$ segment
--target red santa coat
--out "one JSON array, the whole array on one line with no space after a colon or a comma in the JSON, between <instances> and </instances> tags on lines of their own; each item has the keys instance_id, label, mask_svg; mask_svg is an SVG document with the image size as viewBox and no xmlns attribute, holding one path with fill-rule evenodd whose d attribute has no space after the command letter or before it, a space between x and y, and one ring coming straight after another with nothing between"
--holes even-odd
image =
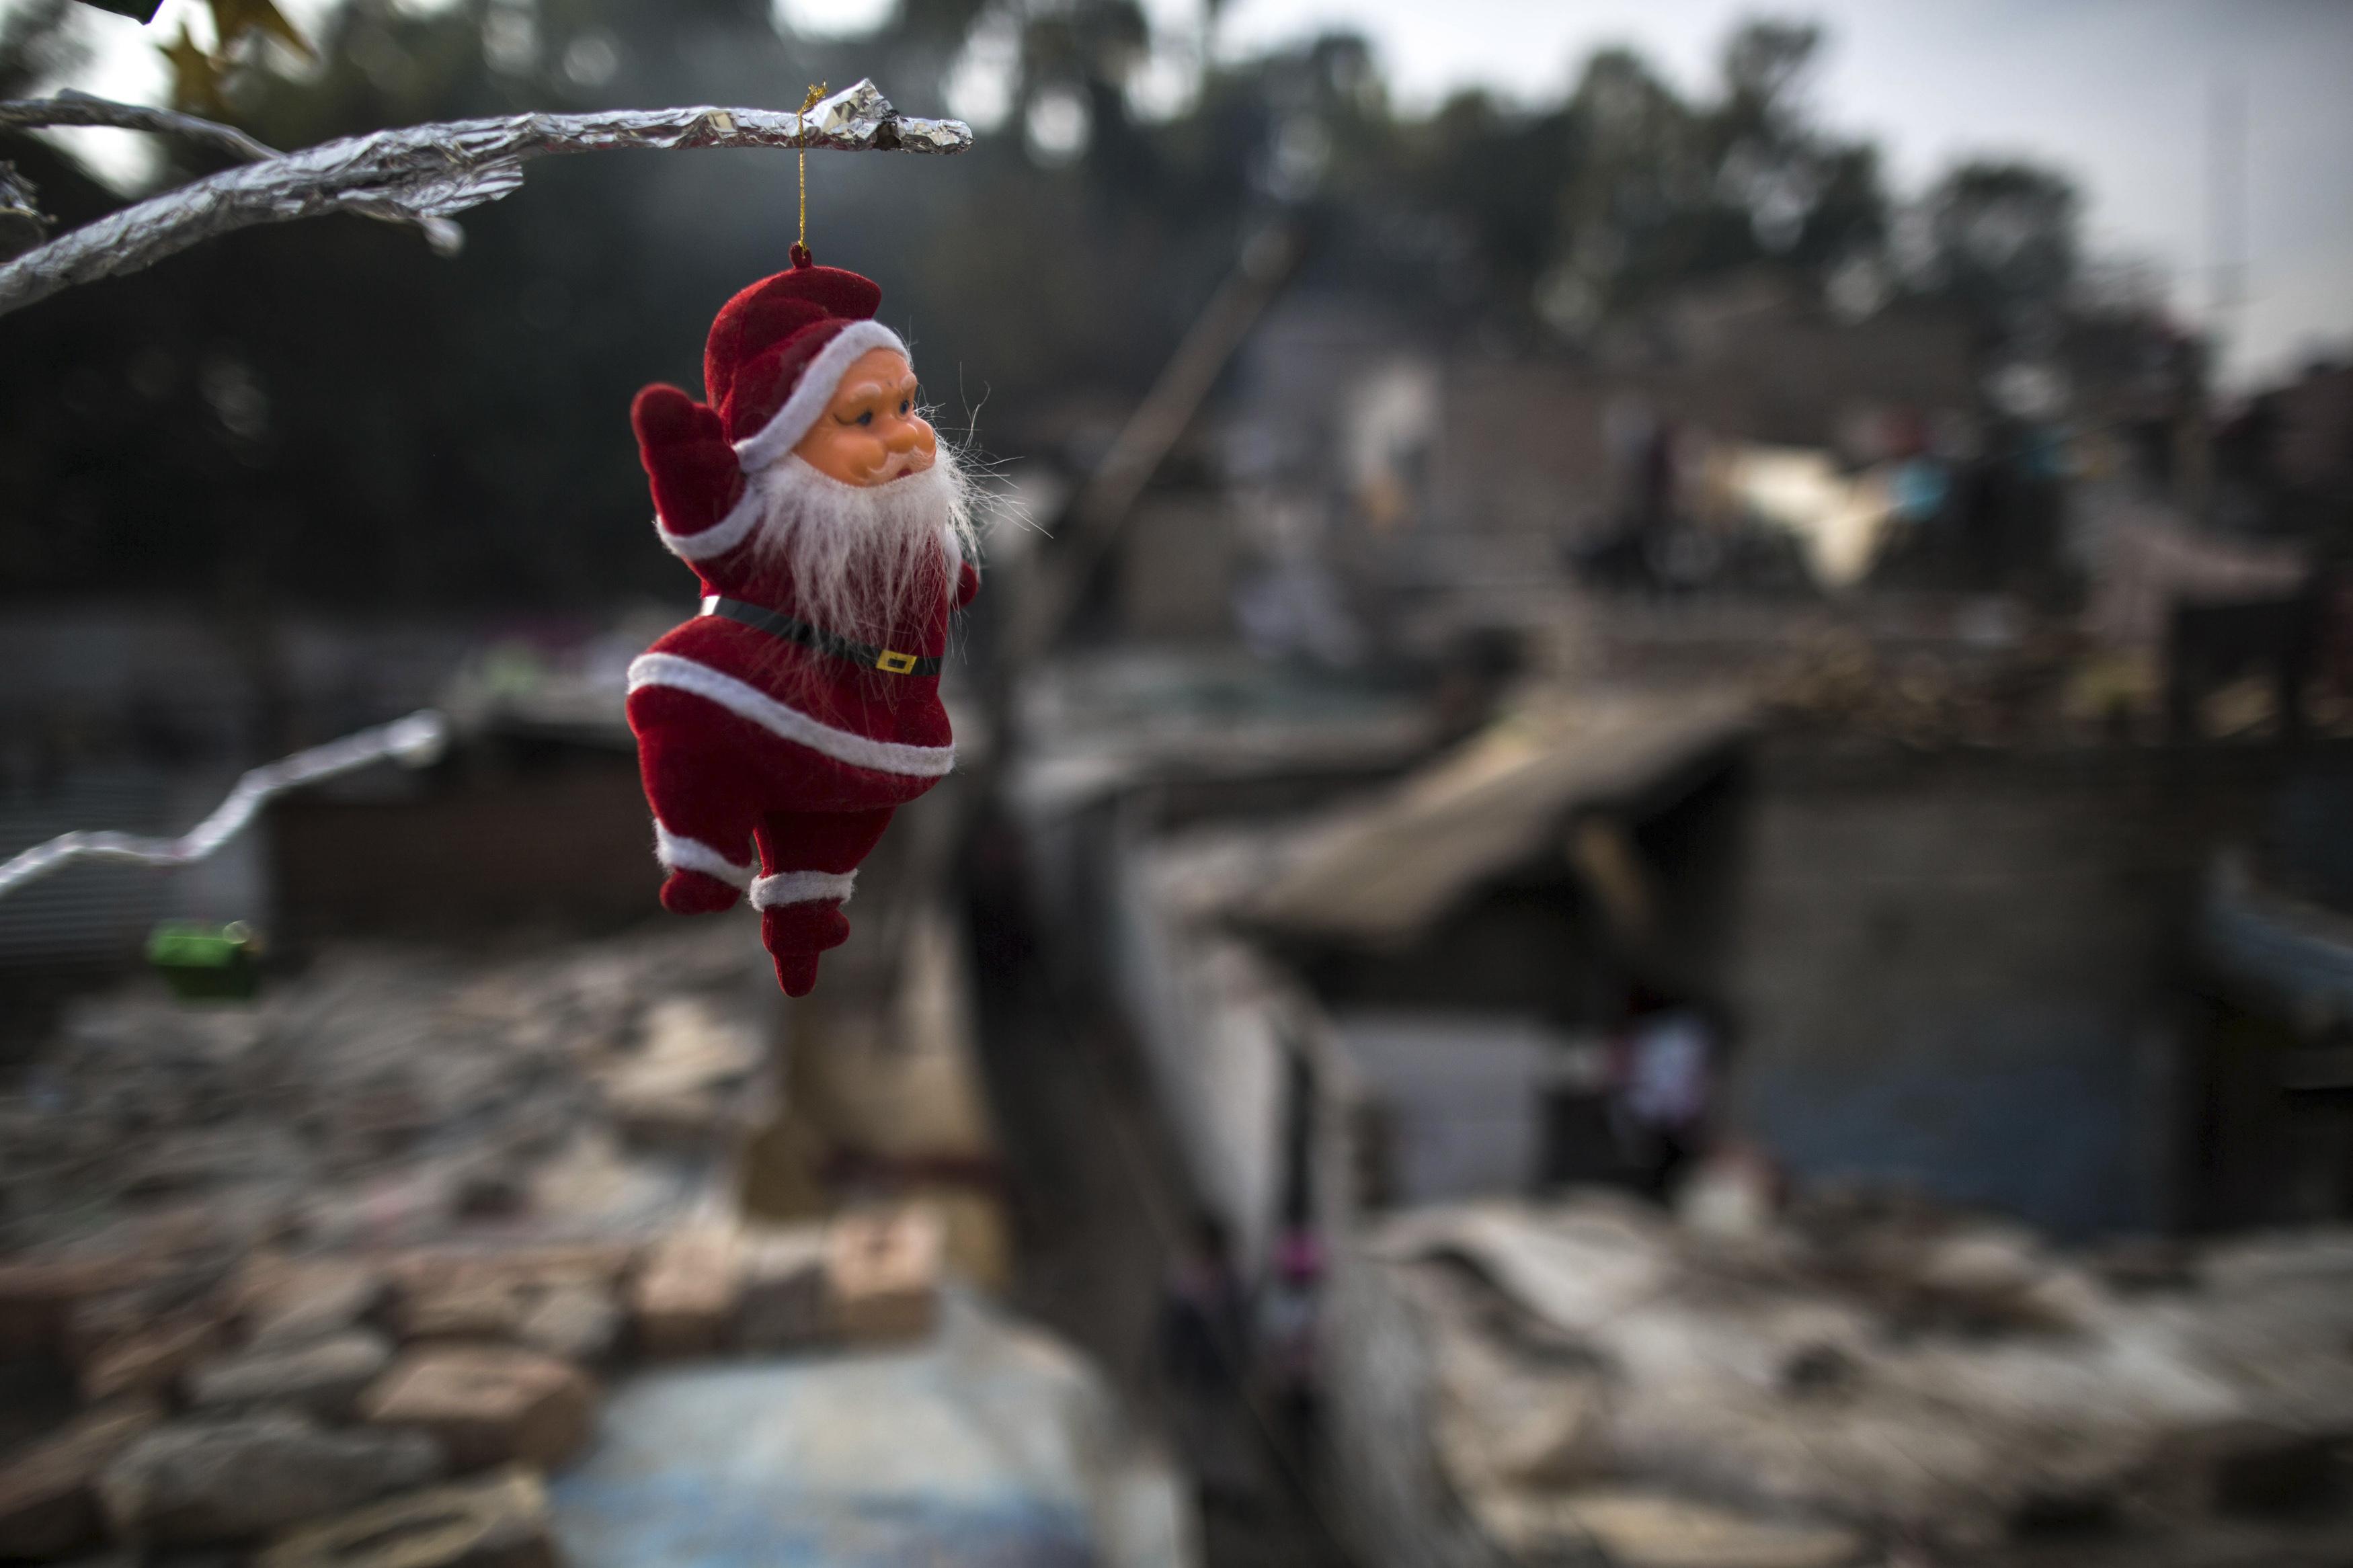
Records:
<instances>
[{"instance_id":1,"label":"red santa coat","mask_svg":"<svg viewBox=\"0 0 2353 1568\"><path fill-rule=\"evenodd\" d=\"M934 673L894 674L707 612L668 632L629 668L627 709L655 823L657 858L669 871L662 901L679 913L723 910L745 893L763 912L763 934L786 993L804 995L814 985L818 953L846 939L854 874L900 805L927 791L953 768L955 744ZM828 402L849 364L875 347L905 348L871 318L880 292L858 275L810 267L797 255L796 270L752 286L722 311L705 363L714 409L665 385L646 388L631 409L663 542L698 572L706 597L724 595L806 622L786 568L763 560L754 539L764 513L745 475L786 458ZM885 649L935 660L945 652L952 595L891 626ZM978 587L973 563L952 558L955 606L968 602ZM792 309L813 299L822 313Z\"/></svg>"}]
</instances>

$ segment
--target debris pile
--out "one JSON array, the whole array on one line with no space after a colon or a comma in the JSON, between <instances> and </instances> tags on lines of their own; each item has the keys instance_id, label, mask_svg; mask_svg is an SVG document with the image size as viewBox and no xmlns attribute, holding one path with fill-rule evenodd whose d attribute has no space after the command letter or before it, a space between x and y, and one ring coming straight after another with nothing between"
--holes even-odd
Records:
<instances>
[{"instance_id":1,"label":"debris pile","mask_svg":"<svg viewBox=\"0 0 2353 1568\"><path fill-rule=\"evenodd\" d=\"M645 935L491 963L411 949L340 949L250 1004L184 1006L150 983L80 1004L0 1090L0 1248L16 1251L89 1240L110 1225L145 1224L172 1214L213 1230L217 1246L290 1237L304 1247L391 1245L480 1233L543 1237L640 1232L659 1226L707 1183L712 1164L770 1114L770 1015L741 929Z\"/></svg>"},{"instance_id":2,"label":"debris pile","mask_svg":"<svg viewBox=\"0 0 2353 1568\"><path fill-rule=\"evenodd\" d=\"M2338 1233L2263 1237L2193 1248L2147 1245L2085 1258L2061 1254L2024 1229L1907 1204L1820 1200L1779 1224L1704 1231L1636 1203L1597 1195L1543 1205L1503 1200L1410 1212L1378 1227L1357 1286L1405 1309L1354 1315L1405 1326L1364 1353L1419 1366L1436 1476L1506 1561L1816 1565L1921 1563L2221 1562L2194 1552L2228 1544L2251 1563L2340 1562L2353 1538L2346 1456L2353 1422L2353 1238Z\"/></svg>"},{"instance_id":3,"label":"debris pile","mask_svg":"<svg viewBox=\"0 0 2353 1568\"><path fill-rule=\"evenodd\" d=\"M0 1560L55 1560L109 1542L137 1550L221 1548L280 1568L552 1564L556 1561L542 1477L579 1457L596 1428L602 1378L633 1360L906 1342L933 1332L944 1262L943 1226L923 1206L874 1206L788 1226L741 1222L727 1197L738 1147L774 1103L759 951L732 930L620 942L489 965L387 950L339 954L253 1005L190 1009L135 991L83 1006L14 1079L0 1121Z\"/></svg>"},{"instance_id":4,"label":"debris pile","mask_svg":"<svg viewBox=\"0 0 2353 1568\"><path fill-rule=\"evenodd\" d=\"M2086 684L2088 665L2078 639L2049 627L2028 631L1999 622L1999 635L1974 640L1962 637L1938 640L1873 637L1854 627L1812 626L1764 663L1760 676L1763 700L1775 720L1788 727L1893 742L1925 751L1952 746L1992 747L2100 738L2118 700L2143 701L2148 694L2137 689L2118 694Z\"/></svg>"},{"instance_id":5,"label":"debris pile","mask_svg":"<svg viewBox=\"0 0 2353 1568\"><path fill-rule=\"evenodd\" d=\"M580 1455L595 1431L601 1374L625 1358L806 1351L831 1345L902 1343L932 1331L940 1286L940 1227L924 1209L852 1212L824 1225L765 1227L699 1220L649 1242L465 1245L302 1255L260 1250L226 1269L201 1251L71 1252L0 1259L0 1347L29 1395L16 1414L21 1423L43 1405L62 1418L0 1459L0 1558L55 1558L106 1539L139 1546L240 1544L282 1537L260 1560L272 1563L475 1563L481 1538L514 1541L517 1563L548 1562L539 1477ZM445 1556L376 1556L351 1543L427 1530L464 1546Z\"/></svg>"}]
</instances>

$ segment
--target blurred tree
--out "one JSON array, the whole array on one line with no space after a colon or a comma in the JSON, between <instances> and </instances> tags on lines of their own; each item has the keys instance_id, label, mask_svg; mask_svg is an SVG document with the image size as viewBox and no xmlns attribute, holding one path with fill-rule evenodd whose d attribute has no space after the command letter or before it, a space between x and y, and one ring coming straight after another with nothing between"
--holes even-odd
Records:
<instances>
[{"instance_id":1,"label":"blurred tree","mask_svg":"<svg viewBox=\"0 0 2353 1568\"><path fill-rule=\"evenodd\" d=\"M1593 318L1658 300L1711 278L1764 266L1820 287L1841 259L1879 245L1886 211L1872 148L1827 135L1807 115L1805 90L1821 39L1813 27L1759 22L1736 31L1723 52L1723 94L1715 103L1685 104L1638 60L1623 54L1597 57L1572 103L1583 154L1564 213L1565 294L1548 315Z\"/></svg>"},{"instance_id":2,"label":"blurred tree","mask_svg":"<svg viewBox=\"0 0 2353 1568\"><path fill-rule=\"evenodd\" d=\"M1923 204L1928 246L1923 281L1927 289L1963 306L1994 336L2007 338L2054 327L2065 310L2078 274L2080 200L2070 180L2054 171L2021 162L1969 162L1952 171L1936 184Z\"/></svg>"},{"instance_id":3,"label":"blurred tree","mask_svg":"<svg viewBox=\"0 0 2353 1568\"><path fill-rule=\"evenodd\" d=\"M172 106L190 113L217 118L228 111L224 91L224 79L229 69L226 62L195 39L184 20L177 38L158 47L173 69Z\"/></svg>"},{"instance_id":4,"label":"blurred tree","mask_svg":"<svg viewBox=\"0 0 2353 1568\"><path fill-rule=\"evenodd\" d=\"M1840 141L1810 122L1805 99L1822 39L1817 26L1758 21L1736 31L1724 50L1725 97L1708 118L1709 150L1725 194L1746 215L1755 246L1816 278L1846 258L1879 249L1886 232L1886 199L1879 181L1876 151L1868 143Z\"/></svg>"},{"instance_id":5,"label":"blurred tree","mask_svg":"<svg viewBox=\"0 0 2353 1568\"><path fill-rule=\"evenodd\" d=\"M173 68L173 106L187 112L217 117L228 109L224 86L230 74L257 62L273 41L306 59L315 58L308 40L282 16L271 0L209 0L215 43L209 49L195 38L184 16L176 40L156 46Z\"/></svg>"},{"instance_id":6,"label":"blurred tree","mask_svg":"<svg viewBox=\"0 0 2353 1568\"><path fill-rule=\"evenodd\" d=\"M89 49L66 25L70 13L70 0L19 0L18 4L0 14L0 97L19 97L36 89L42 82L67 79L87 61Z\"/></svg>"},{"instance_id":7,"label":"blurred tree","mask_svg":"<svg viewBox=\"0 0 2353 1568\"><path fill-rule=\"evenodd\" d=\"M1757 268L1829 295L1856 268L1893 273L1891 227L1874 148L1825 130L1808 98L1822 40L1812 27L1758 22L1728 38L1715 88L1686 96L1627 50L1596 54L1564 100L1530 108L1464 93L1426 115L1399 115L1363 37L1335 33L1253 59L1218 62L1199 34L1156 37L1138 0L907 0L871 36L815 38L778 26L767 0L348 0L318 15L309 62L248 29L220 88L229 116L280 147L426 120L626 104L799 102L803 84L872 75L911 110L937 111L946 83L987 77L1001 92L1001 128L960 159L810 160L810 237L820 257L874 275L953 430L985 405L987 447L1083 466L1230 268L1243 236L1275 208L1307 216L1324 238L1307 283L1382 293L1397 307L1537 352L1662 308L1690 289ZM657 377L696 386L702 334L730 292L781 264L796 222L791 160L715 152L689 158L560 160L535 166L522 192L465 217L470 245L455 262L432 258L410 231L340 219L248 233L0 320L0 596L101 589L357 605L604 604L621 595L679 595L680 573L652 543L625 411L636 387ZM1923 208L1917 286L2006 321L2063 297L2074 254L2073 193L2047 172L1987 164L1955 172ZM0 89L20 92L71 78L65 0L17 0L0 23ZM86 220L111 199L43 141L13 137L7 150L63 221ZM1140 110L1145 76L1175 64L1182 89ZM163 146L176 175L206 171L204 153Z\"/></svg>"},{"instance_id":8,"label":"blurred tree","mask_svg":"<svg viewBox=\"0 0 2353 1568\"><path fill-rule=\"evenodd\" d=\"M1472 240L1493 307L1538 320L1575 341L1609 321L1660 304L1705 281L1750 268L1771 268L1819 292L1853 258L1876 255L1885 242L1887 206L1873 147L1828 134L1809 115L1805 93L1821 39L1813 27L1760 21L1736 31L1724 51L1720 97L1689 101L1630 50L1606 49L1591 57L1567 103L1535 113L1513 111L1477 93L1457 97L1409 138L1419 195Z\"/></svg>"},{"instance_id":9,"label":"blurred tree","mask_svg":"<svg viewBox=\"0 0 2353 1568\"><path fill-rule=\"evenodd\" d=\"M214 25L217 47L223 52L237 50L249 35L259 39L275 39L306 58L313 56L309 41L285 18L272 0L207 0Z\"/></svg>"}]
</instances>

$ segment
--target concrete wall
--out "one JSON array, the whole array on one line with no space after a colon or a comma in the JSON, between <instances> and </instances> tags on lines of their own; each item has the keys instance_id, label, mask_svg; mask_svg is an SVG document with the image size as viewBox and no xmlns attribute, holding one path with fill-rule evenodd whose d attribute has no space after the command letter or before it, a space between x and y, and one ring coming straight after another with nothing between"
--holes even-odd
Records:
<instances>
[{"instance_id":1,"label":"concrete wall","mask_svg":"<svg viewBox=\"0 0 2353 1568\"><path fill-rule=\"evenodd\" d=\"M1442 436L1432 458L1432 527L1445 546L1459 550L1472 538L1493 543L1514 538L1531 542L1533 556L1550 565L1560 541L1592 533L1604 526L1616 498L1603 415L1617 384L1581 368L1555 363L1457 360L1445 368Z\"/></svg>"},{"instance_id":2,"label":"concrete wall","mask_svg":"<svg viewBox=\"0 0 2353 1568\"><path fill-rule=\"evenodd\" d=\"M1614 524L1624 500L1606 431L1609 407L1621 400L1648 408L1694 433L1786 445L1829 447L1851 415L1903 407L1926 414L1966 412L1974 403L1968 335L1957 320L1888 314L1859 326L1840 326L1772 299L1749 306L1690 310L1675 328L1676 353L1662 362L1606 368L1557 361L1498 361L1460 355L1445 364L1440 435L1432 454L1429 544L1441 563L1471 551L1474 565L1498 571L1513 560L1550 567L1563 541L1593 537Z\"/></svg>"},{"instance_id":3,"label":"concrete wall","mask_svg":"<svg viewBox=\"0 0 2353 1568\"><path fill-rule=\"evenodd\" d=\"M1436 1346L1396 1285L1394 1268L1352 1246L1335 1247L1325 1294L1324 1468L1330 1512L1365 1568L1506 1568L1503 1555L1481 1533L1440 1462L1431 1435L1442 1415L1433 1386Z\"/></svg>"},{"instance_id":4,"label":"concrete wall","mask_svg":"<svg viewBox=\"0 0 2353 1568\"><path fill-rule=\"evenodd\" d=\"M461 747L435 770L296 794L274 802L269 816L273 898L282 936L298 943L344 934L436 938L523 928L592 932L661 917L658 893L661 874L651 855L649 822L633 751L621 746L514 746L487 742Z\"/></svg>"},{"instance_id":5,"label":"concrete wall","mask_svg":"<svg viewBox=\"0 0 2353 1568\"><path fill-rule=\"evenodd\" d=\"M1734 1067L1733 1127L1766 1144L1799 1179L1850 1175L1913 1181L1948 1199L2007 1209L2068 1234L2168 1222L2184 1120L2175 1096L2183 945L2197 883L2213 844L2241 820L2255 783L2246 771L2130 751L2047 756L2010 753L1906 760L1833 754L1830 742L1782 742L1763 751L1734 904L1729 992L1745 1037Z\"/></svg>"},{"instance_id":6,"label":"concrete wall","mask_svg":"<svg viewBox=\"0 0 2353 1568\"><path fill-rule=\"evenodd\" d=\"M1152 496L1139 502L1122 533L1118 569L1122 626L1129 637L1154 642L1214 642L1230 636L1232 594L1240 552L1230 509L1212 498L1197 496Z\"/></svg>"},{"instance_id":7,"label":"concrete wall","mask_svg":"<svg viewBox=\"0 0 2353 1568\"><path fill-rule=\"evenodd\" d=\"M1133 822L1103 869L1108 885L1101 914L1113 999L1134 1034L1149 1073L1153 1094L1195 1199L1226 1226L1245 1271L1260 1268L1279 1228L1287 1059L1286 1013L1269 969L1240 943L1189 929L1171 916L1155 889L1149 856Z\"/></svg>"}]
</instances>

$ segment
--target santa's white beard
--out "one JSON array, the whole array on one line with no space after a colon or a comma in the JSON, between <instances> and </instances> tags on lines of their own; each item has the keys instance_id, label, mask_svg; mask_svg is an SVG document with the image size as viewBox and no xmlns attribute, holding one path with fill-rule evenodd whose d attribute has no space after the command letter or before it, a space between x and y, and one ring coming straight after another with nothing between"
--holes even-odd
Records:
<instances>
[{"instance_id":1,"label":"santa's white beard","mask_svg":"<svg viewBox=\"0 0 2353 1568\"><path fill-rule=\"evenodd\" d=\"M762 500L763 516L752 544L763 568L789 572L799 616L823 629L867 642L884 643L894 626L921 626L954 590L958 565L974 552L976 543L971 482L956 453L943 441L930 468L873 488L848 484L826 475L791 454L752 479Z\"/></svg>"}]
</instances>

